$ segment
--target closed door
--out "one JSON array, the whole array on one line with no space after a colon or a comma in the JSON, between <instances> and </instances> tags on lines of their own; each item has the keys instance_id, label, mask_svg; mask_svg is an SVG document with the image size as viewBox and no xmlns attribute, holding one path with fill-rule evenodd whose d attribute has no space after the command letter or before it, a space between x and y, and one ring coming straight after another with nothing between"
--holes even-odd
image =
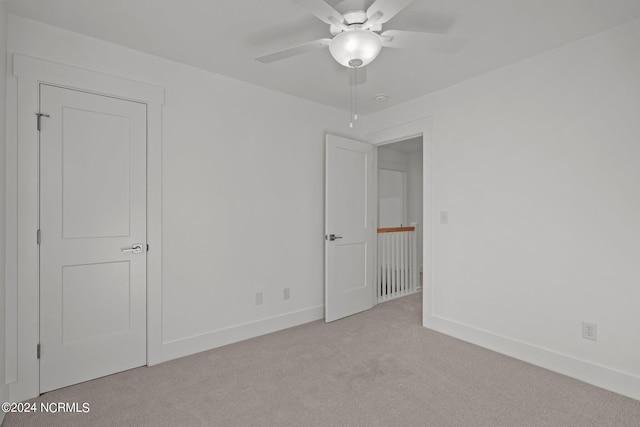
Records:
<instances>
[{"instance_id":1,"label":"closed door","mask_svg":"<svg viewBox=\"0 0 640 427\"><path fill-rule=\"evenodd\" d=\"M42 84L40 88L40 112L49 116L41 118L40 153L40 393L143 365L146 361L146 105L125 100Z\"/></svg>"},{"instance_id":2,"label":"closed door","mask_svg":"<svg viewBox=\"0 0 640 427\"><path fill-rule=\"evenodd\" d=\"M375 215L377 198L376 181L375 147L369 144L332 135L327 135L326 147L325 258L325 320L329 322L372 308L374 302L376 269L375 247L376 243Z\"/></svg>"}]
</instances>

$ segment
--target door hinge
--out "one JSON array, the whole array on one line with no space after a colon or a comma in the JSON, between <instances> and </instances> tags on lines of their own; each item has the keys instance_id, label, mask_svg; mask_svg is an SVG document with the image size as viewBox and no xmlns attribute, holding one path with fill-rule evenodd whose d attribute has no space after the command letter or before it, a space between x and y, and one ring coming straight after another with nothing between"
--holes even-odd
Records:
<instances>
[{"instance_id":1,"label":"door hinge","mask_svg":"<svg viewBox=\"0 0 640 427\"><path fill-rule=\"evenodd\" d=\"M35 113L37 117L37 130L40 131L41 131L41 118L44 117L50 117L50 115L41 113Z\"/></svg>"},{"instance_id":2,"label":"door hinge","mask_svg":"<svg viewBox=\"0 0 640 427\"><path fill-rule=\"evenodd\" d=\"M146 244L146 250L148 253L149 249L149 244Z\"/></svg>"},{"instance_id":3,"label":"door hinge","mask_svg":"<svg viewBox=\"0 0 640 427\"><path fill-rule=\"evenodd\" d=\"M37 231L37 244L40 245L41 243L41 231L39 228Z\"/></svg>"},{"instance_id":4,"label":"door hinge","mask_svg":"<svg viewBox=\"0 0 640 427\"><path fill-rule=\"evenodd\" d=\"M40 359L41 351L41 346L39 342L37 345L37 359Z\"/></svg>"}]
</instances>

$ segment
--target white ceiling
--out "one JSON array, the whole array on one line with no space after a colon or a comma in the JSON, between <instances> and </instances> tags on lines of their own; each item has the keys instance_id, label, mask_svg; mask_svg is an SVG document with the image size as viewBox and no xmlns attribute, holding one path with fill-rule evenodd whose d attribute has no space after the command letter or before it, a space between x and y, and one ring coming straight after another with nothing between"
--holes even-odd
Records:
<instances>
[{"instance_id":1,"label":"white ceiling","mask_svg":"<svg viewBox=\"0 0 640 427\"><path fill-rule=\"evenodd\" d=\"M324 37L330 37L328 26L291 0L5 0L9 12L94 37L345 110L349 108L348 71L333 61L327 49L313 52L269 64L259 63L252 58L272 51ZM640 17L640 0L416 0L410 6L384 25L383 29L400 29L466 36L469 41L460 53L451 55L386 48L368 68L367 83L358 86L359 113L366 114L392 106ZM373 0L326 0L341 12L371 4ZM390 95L386 103L376 103L373 98L376 93L386 93Z\"/></svg>"}]
</instances>

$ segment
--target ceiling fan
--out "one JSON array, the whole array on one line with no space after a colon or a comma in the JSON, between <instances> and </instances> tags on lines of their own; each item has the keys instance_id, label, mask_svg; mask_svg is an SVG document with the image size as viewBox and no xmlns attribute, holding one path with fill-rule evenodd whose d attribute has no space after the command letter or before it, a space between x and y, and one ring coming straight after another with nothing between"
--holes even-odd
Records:
<instances>
[{"instance_id":1,"label":"ceiling fan","mask_svg":"<svg viewBox=\"0 0 640 427\"><path fill-rule=\"evenodd\" d=\"M342 14L322 0L293 0L298 4L306 8L315 16L324 22L330 25L329 29L334 38L324 38L295 46L255 58L258 62L269 63L319 49L328 47L333 58L342 65L348 68L358 68L366 66L376 58L383 47L394 48L421 49L446 53L454 53L462 49L466 42L465 38L431 33L394 30L382 31L382 26L410 4L414 0L377 0L365 10L353 10Z\"/></svg>"}]
</instances>

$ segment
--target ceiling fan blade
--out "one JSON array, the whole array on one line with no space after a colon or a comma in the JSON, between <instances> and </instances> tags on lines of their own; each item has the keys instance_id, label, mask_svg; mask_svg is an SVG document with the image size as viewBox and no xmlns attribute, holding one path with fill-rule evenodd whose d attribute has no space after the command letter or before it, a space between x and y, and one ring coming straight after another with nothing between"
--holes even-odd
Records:
<instances>
[{"instance_id":1,"label":"ceiling fan blade","mask_svg":"<svg viewBox=\"0 0 640 427\"><path fill-rule=\"evenodd\" d=\"M361 67L359 68L351 68L347 69L348 73L348 82L350 87L353 86L360 85L366 83L367 79L367 67Z\"/></svg>"},{"instance_id":2,"label":"ceiling fan blade","mask_svg":"<svg viewBox=\"0 0 640 427\"><path fill-rule=\"evenodd\" d=\"M381 12L383 16L375 23L382 24L388 21L405 8L414 1L412 0L376 0L369 8L366 12L367 16L369 19L373 18L376 13Z\"/></svg>"},{"instance_id":3,"label":"ceiling fan blade","mask_svg":"<svg viewBox=\"0 0 640 427\"><path fill-rule=\"evenodd\" d=\"M461 50L466 44L467 38L463 37L437 34L431 33L416 32L396 30L389 30L382 33L383 46L393 48L398 48L424 50L434 51L442 53L455 53Z\"/></svg>"},{"instance_id":4,"label":"ceiling fan blade","mask_svg":"<svg viewBox=\"0 0 640 427\"><path fill-rule=\"evenodd\" d=\"M295 46L272 53L255 58L258 61L264 63L270 63L304 53L326 47L331 43L331 39L325 38Z\"/></svg>"},{"instance_id":5,"label":"ceiling fan blade","mask_svg":"<svg viewBox=\"0 0 640 427\"><path fill-rule=\"evenodd\" d=\"M328 24L335 24L343 25L344 20L344 16L327 3L322 0L293 0L298 4L308 10L319 19Z\"/></svg>"},{"instance_id":6,"label":"ceiling fan blade","mask_svg":"<svg viewBox=\"0 0 640 427\"><path fill-rule=\"evenodd\" d=\"M367 20L363 25L362 23L361 29L366 30L371 28L378 24L380 24L380 22L383 16L382 12L378 11L370 17Z\"/></svg>"}]
</instances>

